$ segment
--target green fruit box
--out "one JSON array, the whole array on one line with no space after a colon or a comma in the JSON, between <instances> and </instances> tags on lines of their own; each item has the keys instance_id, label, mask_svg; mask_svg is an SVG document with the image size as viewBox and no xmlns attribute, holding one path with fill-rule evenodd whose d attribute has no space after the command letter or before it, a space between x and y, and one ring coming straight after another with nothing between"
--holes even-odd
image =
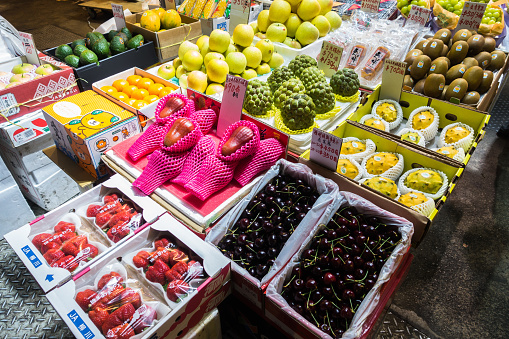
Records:
<instances>
[{"instance_id":1,"label":"green fruit box","mask_svg":"<svg viewBox=\"0 0 509 339\"><path fill-rule=\"evenodd\" d=\"M94 264L66 283L47 294L47 298L77 338L104 338L104 334L91 320L92 312L85 312L76 301L76 293L88 289L97 290L101 296L108 294L108 289L103 288L99 291L100 278L112 272L118 273L122 278L122 284L138 292L141 297L141 304L128 322L128 329L134 328L137 334L136 338L180 338L185 336L190 329L198 324L206 314L219 305L230 293L230 262L207 243L205 243L184 225L175 219L168 213L164 213L151 223L145 225L137 231L136 235L101 258ZM192 288L185 294L180 294L178 302L168 302L164 290L160 284L149 281L141 270L135 268L129 260L130 255L153 245L154 241L162 237L169 239L173 245L198 263L196 267L202 275L198 278L194 275L188 279L182 277ZM141 331L137 327L141 323L147 327ZM110 317L106 317L103 327ZM111 279L106 285L111 284Z\"/></svg>"},{"instance_id":2,"label":"green fruit box","mask_svg":"<svg viewBox=\"0 0 509 339\"><path fill-rule=\"evenodd\" d=\"M448 125L455 123L462 123L468 125L473 129L474 133L473 141L465 152L465 158L460 162L427 148L408 141L402 141L399 136L391 132L386 132L363 125L363 128L382 135L387 138L397 140L408 146L432 156L441 158L448 161L452 161L458 166L466 166L469 161L479 142L483 139L490 115L480 111L468 108L466 106L458 105L448 102L423 96L419 94L402 91L399 103L400 103L404 118L402 126L413 110L427 105L435 110L439 117L439 129L438 136L441 130ZM371 114L373 105L379 100L380 86L364 100L365 101L347 118L355 122L359 122L364 115ZM436 145L436 140L431 142Z\"/></svg>"},{"instance_id":3,"label":"green fruit box","mask_svg":"<svg viewBox=\"0 0 509 339\"><path fill-rule=\"evenodd\" d=\"M348 191L356 194L376 204L386 210L402 217L408 220L414 224L414 234L412 238L412 242L413 246L417 246L422 240L436 215L454 188L463 170L462 166L449 159L433 155L411 147L401 141L389 139L382 135L374 132L365 128L361 125L350 121L345 121L337 127L337 129L331 133L341 138L351 137L355 137L361 140L370 139L375 143L377 152L389 152L398 153L402 155L404 159L404 164L403 173L414 168L422 167L435 169L443 172L446 176L448 180L448 185L446 190L442 197L436 200L434 208L428 216L426 216L372 189L334 171L328 169L309 160L310 152L309 150L301 155L299 162L308 165L315 173L331 179L338 184L340 191Z\"/></svg>"},{"instance_id":4,"label":"green fruit box","mask_svg":"<svg viewBox=\"0 0 509 339\"><path fill-rule=\"evenodd\" d=\"M147 196L140 195L130 183L119 175L115 175L103 183L29 223L5 235L5 239L14 250L43 290L47 292L64 283L87 269L114 248L125 242L136 233L137 227L141 225L143 220L150 222L165 212L163 208ZM97 256L86 259L76 264L77 268L71 271L64 268L50 266L47 260L48 255L43 256L48 250L38 249L33 240L36 236L42 233L57 234L55 227L61 221L73 223L78 236L85 235L89 244L94 245L98 250ZM105 234L96 224L93 218L87 218L86 211L89 205L93 204L102 205L102 200L106 195L112 193L116 194L135 208L143 218L136 218L137 221L129 224L129 234L116 243L112 243ZM52 241L57 239L51 239L43 245L49 248Z\"/></svg>"}]
</instances>

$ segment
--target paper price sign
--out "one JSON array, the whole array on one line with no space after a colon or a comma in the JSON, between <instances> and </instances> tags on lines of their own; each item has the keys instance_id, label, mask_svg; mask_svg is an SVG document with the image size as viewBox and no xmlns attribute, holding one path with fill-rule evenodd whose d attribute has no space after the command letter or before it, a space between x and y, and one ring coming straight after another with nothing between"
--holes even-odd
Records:
<instances>
[{"instance_id":1,"label":"paper price sign","mask_svg":"<svg viewBox=\"0 0 509 339\"><path fill-rule=\"evenodd\" d=\"M233 31L236 26L242 24L247 24L249 20L250 10L250 0L231 0L230 21L229 25L230 29L230 34L233 34Z\"/></svg>"},{"instance_id":2,"label":"paper price sign","mask_svg":"<svg viewBox=\"0 0 509 339\"><path fill-rule=\"evenodd\" d=\"M217 135L221 136L229 125L239 120L241 116L244 98L248 82L247 80L239 77L230 75L228 73L222 99L221 108L219 114L217 128Z\"/></svg>"},{"instance_id":3,"label":"paper price sign","mask_svg":"<svg viewBox=\"0 0 509 339\"><path fill-rule=\"evenodd\" d=\"M379 10L380 0L362 0L361 5L361 10L365 11L366 12L378 13Z\"/></svg>"},{"instance_id":4,"label":"paper price sign","mask_svg":"<svg viewBox=\"0 0 509 339\"><path fill-rule=\"evenodd\" d=\"M382 83L379 98L382 99L389 99L394 100L399 102L400 97L404 78L405 75L406 63L387 59L384 62L384 66L382 76Z\"/></svg>"},{"instance_id":5,"label":"paper price sign","mask_svg":"<svg viewBox=\"0 0 509 339\"><path fill-rule=\"evenodd\" d=\"M35 46L35 44L33 40L32 34L27 33L23 32L19 32L21 39L21 41L25 50L25 54L27 58L28 63L41 65L41 62L38 56L38 52Z\"/></svg>"},{"instance_id":6,"label":"paper price sign","mask_svg":"<svg viewBox=\"0 0 509 339\"><path fill-rule=\"evenodd\" d=\"M324 40L320 54L320 57L318 61L318 66L325 74L325 76L330 78L334 74L335 74L339 66L343 50L343 48L329 42L325 41Z\"/></svg>"},{"instance_id":7,"label":"paper price sign","mask_svg":"<svg viewBox=\"0 0 509 339\"><path fill-rule=\"evenodd\" d=\"M115 21L117 31L126 26L125 21L123 6L121 5L111 3L113 15Z\"/></svg>"},{"instance_id":8,"label":"paper price sign","mask_svg":"<svg viewBox=\"0 0 509 339\"><path fill-rule=\"evenodd\" d=\"M471 30L478 30L482 20L482 18L486 9L487 3L481 3L475 2L465 1L464 6L457 25L457 30L465 28Z\"/></svg>"},{"instance_id":9,"label":"paper price sign","mask_svg":"<svg viewBox=\"0 0 509 339\"><path fill-rule=\"evenodd\" d=\"M310 151L310 160L321 165L322 166L331 170L336 171L342 143L343 139L324 131L317 128L313 128Z\"/></svg>"},{"instance_id":10,"label":"paper price sign","mask_svg":"<svg viewBox=\"0 0 509 339\"><path fill-rule=\"evenodd\" d=\"M408 21L411 22L417 23L419 25L424 26L427 22L432 11L431 9L427 9L419 6L413 5L412 4L410 11L408 15Z\"/></svg>"}]
</instances>

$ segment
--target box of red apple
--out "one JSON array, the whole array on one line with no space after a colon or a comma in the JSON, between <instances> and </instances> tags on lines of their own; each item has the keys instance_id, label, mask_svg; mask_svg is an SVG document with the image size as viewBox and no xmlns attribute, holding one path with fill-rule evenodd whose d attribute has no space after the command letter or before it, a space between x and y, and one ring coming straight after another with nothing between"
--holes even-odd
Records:
<instances>
[{"instance_id":1,"label":"box of red apple","mask_svg":"<svg viewBox=\"0 0 509 339\"><path fill-rule=\"evenodd\" d=\"M268 285L265 298L265 316L291 338L366 338L372 329L373 323L371 316L380 308L381 296L389 282L397 278L395 273L406 257L413 233L413 224L403 218L386 211L361 197L349 192L341 191L331 212L324 216L315 226L289 264L280 271Z\"/></svg>"},{"instance_id":2,"label":"box of red apple","mask_svg":"<svg viewBox=\"0 0 509 339\"><path fill-rule=\"evenodd\" d=\"M225 298L229 292L230 265L228 260L166 212L154 222L143 226L136 235L101 258L81 274L47 294L48 299L76 337L93 338L173 338L182 337Z\"/></svg>"},{"instance_id":3,"label":"box of red apple","mask_svg":"<svg viewBox=\"0 0 509 339\"><path fill-rule=\"evenodd\" d=\"M100 185L68 202L56 209L5 235L7 241L26 266L44 291L47 292L78 274L116 246L134 235L140 226L155 219L166 211L149 197L140 194L130 183L119 175L115 175L107 181Z\"/></svg>"},{"instance_id":4,"label":"box of red apple","mask_svg":"<svg viewBox=\"0 0 509 339\"><path fill-rule=\"evenodd\" d=\"M206 240L215 245L221 253L232 261L233 294L260 313L263 311L263 294L266 287L273 277L285 266L320 219L329 212L337 196L338 186L330 180L313 174L307 166L279 160L261 179L253 188L249 194L215 225L207 235Z\"/></svg>"}]
</instances>

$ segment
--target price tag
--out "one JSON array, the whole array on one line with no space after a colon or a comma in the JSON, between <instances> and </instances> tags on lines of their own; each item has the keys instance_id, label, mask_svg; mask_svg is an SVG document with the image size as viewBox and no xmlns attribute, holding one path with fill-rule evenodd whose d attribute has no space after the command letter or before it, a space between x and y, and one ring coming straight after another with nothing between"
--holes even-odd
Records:
<instances>
[{"instance_id":1,"label":"price tag","mask_svg":"<svg viewBox=\"0 0 509 339\"><path fill-rule=\"evenodd\" d=\"M250 10L250 0L231 0L230 20L229 27L230 32L228 33L233 34L234 28L238 25L243 24L247 24L249 20Z\"/></svg>"},{"instance_id":2,"label":"price tag","mask_svg":"<svg viewBox=\"0 0 509 339\"><path fill-rule=\"evenodd\" d=\"M456 30L463 29L465 28L471 30L475 30L477 31L479 27L487 5L486 3L473 2L469 1L465 1L463 9L458 22Z\"/></svg>"},{"instance_id":3,"label":"price tag","mask_svg":"<svg viewBox=\"0 0 509 339\"><path fill-rule=\"evenodd\" d=\"M433 10L422 7L414 5L412 5L410 9L410 11L408 15L408 22L413 22L421 26L424 26L427 22L432 11Z\"/></svg>"},{"instance_id":4,"label":"price tag","mask_svg":"<svg viewBox=\"0 0 509 339\"><path fill-rule=\"evenodd\" d=\"M113 16L115 20L116 27L117 31L126 26L125 21L123 6L122 5L114 4L112 2L111 7L112 5Z\"/></svg>"},{"instance_id":5,"label":"price tag","mask_svg":"<svg viewBox=\"0 0 509 339\"><path fill-rule=\"evenodd\" d=\"M334 74L335 74L339 66L339 65L343 51L343 48L327 41L323 41L323 42L320 54L320 58L318 61L318 66L325 74L325 76L330 78Z\"/></svg>"},{"instance_id":6,"label":"price tag","mask_svg":"<svg viewBox=\"0 0 509 339\"><path fill-rule=\"evenodd\" d=\"M379 10L380 0L362 0L361 5L361 10L365 11L366 12L378 13Z\"/></svg>"},{"instance_id":7,"label":"price tag","mask_svg":"<svg viewBox=\"0 0 509 339\"><path fill-rule=\"evenodd\" d=\"M402 87L405 74L406 64L403 62L395 61L387 58L384 62L382 77L382 81L379 98L382 99L391 99L399 102L401 94Z\"/></svg>"},{"instance_id":8,"label":"price tag","mask_svg":"<svg viewBox=\"0 0 509 339\"><path fill-rule=\"evenodd\" d=\"M240 120L245 93L247 87L248 81L240 77L234 76L228 74L225 84L221 106L218 118L217 131L217 135L221 136L229 125L239 120Z\"/></svg>"},{"instance_id":9,"label":"price tag","mask_svg":"<svg viewBox=\"0 0 509 339\"><path fill-rule=\"evenodd\" d=\"M38 52L35 46L35 45L32 34L27 33L23 32L19 32L21 39L21 41L25 50L25 53L27 60L28 63L40 65L42 63L41 62L38 56Z\"/></svg>"},{"instance_id":10,"label":"price tag","mask_svg":"<svg viewBox=\"0 0 509 339\"><path fill-rule=\"evenodd\" d=\"M342 143L343 139L324 131L317 128L313 128L310 151L310 160L319 164L324 167L329 169L333 171L336 171Z\"/></svg>"}]
</instances>

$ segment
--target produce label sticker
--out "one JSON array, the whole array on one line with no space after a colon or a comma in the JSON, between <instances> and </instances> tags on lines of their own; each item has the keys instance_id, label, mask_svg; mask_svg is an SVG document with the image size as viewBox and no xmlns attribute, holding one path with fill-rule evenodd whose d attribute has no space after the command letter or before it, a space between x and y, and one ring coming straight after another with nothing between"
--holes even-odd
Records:
<instances>
[{"instance_id":1,"label":"produce label sticker","mask_svg":"<svg viewBox=\"0 0 509 339\"><path fill-rule=\"evenodd\" d=\"M221 106L218 119L217 130L217 135L222 136L228 126L240 119L242 112L243 103L248 81L240 77L234 76L228 74L225 84Z\"/></svg>"},{"instance_id":2,"label":"produce label sticker","mask_svg":"<svg viewBox=\"0 0 509 339\"><path fill-rule=\"evenodd\" d=\"M324 131L317 128L313 128L310 151L310 160L326 168L335 172L337 167L337 164L339 157L342 143L343 139Z\"/></svg>"},{"instance_id":3,"label":"produce label sticker","mask_svg":"<svg viewBox=\"0 0 509 339\"><path fill-rule=\"evenodd\" d=\"M343 48L327 41L323 41L323 42L320 54L320 58L318 61L318 67L324 72L325 76L331 78L336 72L339 66L339 65L343 51Z\"/></svg>"},{"instance_id":4,"label":"produce label sticker","mask_svg":"<svg viewBox=\"0 0 509 339\"><path fill-rule=\"evenodd\" d=\"M464 6L457 25L457 30L462 29L476 30L477 31L479 27L487 5L486 3L473 2L469 1L465 1Z\"/></svg>"},{"instance_id":5,"label":"produce label sticker","mask_svg":"<svg viewBox=\"0 0 509 339\"><path fill-rule=\"evenodd\" d=\"M427 9L423 7L412 5L410 11L408 15L408 22L413 23L415 23L421 26L424 26L427 22L431 13L432 9Z\"/></svg>"},{"instance_id":6,"label":"produce label sticker","mask_svg":"<svg viewBox=\"0 0 509 339\"><path fill-rule=\"evenodd\" d=\"M93 333L84 321L80 316L75 310L73 310L67 314L68 317L73 323L81 334L82 334L83 338L87 339L91 339L95 337Z\"/></svg>"},{"instance_id":7,"label":"produce label sticker","mask_svg":"<svg viewBox=\"0 0 509 339\"><path fill-rule=\"evenodd\" d=\"M361 5L361 10L362 10L366 12L378 13L380 4L380 0L362 0Z\"/></svg>"},{"instance_id":8,"label":"produce label sticker","mask_svg":"<svg viewBox=\"0 0 509 339\"><path fill-rule=\"evenodd\" d=\"M123 6L121 5L111 3L113 15L115 21L117 31L126 26L125 21Z\"/></svg>"},{"instance_id":9,"label":"produce label sticker","mask_svg":"<svg viewBox=\"0 0 509 339\"><path fill-rule=\"evenodd\" d=\"M35 46L35 44L33 39L32 34L27 33L23 32L19 32L21 39L22 44L25 50L27 61L29 63L34 64L41 65L41 62L38 56L38 52Z\"/></svg>"},{"instance_id":10,"label":"produce label sticker","mask_svg":"<svg viewBox=\"0 0 509 339\"><path fill-rule=\"evenodd\" d=\"M22 251L26 256L35 268L37 268L41 266L42 264L41 260L39 259L28 245L25 246L21 248Z\"/></svg>"},{"instance_id":11,"label":"produce label sticker","mask_svg":"<svg viewBox=\"0 0 509 339\"><path fill-rule=\"evenodd\" d=\"M243 24L247 24L249 20L250 10L250 0L232 0L231 3L230 18L230 22L229 24L230 32L229 32L232 36L234 28L238 25Z\"/></svg>"},{"instance_id":12,"label":"produce label sticker","mask_svg":"<svg viewBox=\"0 0 509 339\"><path fill-rule=\"evenodd\" d=\"M36 135L36 134L33 128L30 127L24 130L24 131L13 136L16 142L19 143L23 143L35 137Z\"/></svg>"},{"instance_id":13,"label":"produce label sticker","mask_svg":"<svg viewBox=\"0 0 509 339\"><path fill-rule=\"evenodd\" d=\"M379 98L381 100L386 99L390 99L399 102L405 73L406 65L404 62L395 61L387 58L384 62L382 77L382 81Z\"/></svg>"},{"instance_id":14,"label":"produce label sticker","mask_svg":"<svg viewBox=\"0 0 509 339\"><path fill-rule=\"evenodd\" d=\"M1 114L5 117L7 117L16 114L20 112L20 109L18 105L17 107L17 102L15 96L11 93L7 93L0 96L0 114Z\"/></svg>"}]
</instances>

